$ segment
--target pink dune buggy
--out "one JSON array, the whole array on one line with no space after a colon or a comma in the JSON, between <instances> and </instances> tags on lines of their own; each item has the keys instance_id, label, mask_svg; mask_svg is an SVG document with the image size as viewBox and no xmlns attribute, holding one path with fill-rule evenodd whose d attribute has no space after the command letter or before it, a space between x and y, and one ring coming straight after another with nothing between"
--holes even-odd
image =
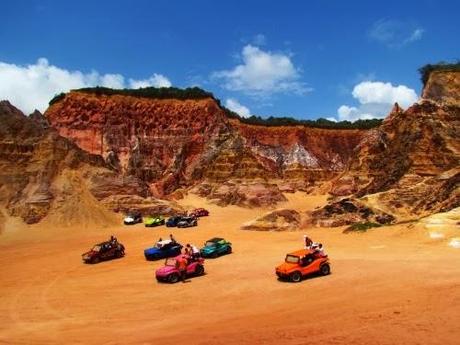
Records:
<instances>
[{"instance_id":1,"label":"pink dune buggy","mask_svg":"<svg viewBox=\"0 0 460 345\"><path fill-rule=\"evenodd\" d=\"M166 259L164 266L156 270L155 274L157 281L161 282L165 282L174 283L178 282L180 278L180 273L176 266L176 261L182 254L181 255L174 257ZM200 258L194 259L188 259L186 274L187 277L195 276L199 276L204 274L204 259Z\"/></svg>"}]
</instances>

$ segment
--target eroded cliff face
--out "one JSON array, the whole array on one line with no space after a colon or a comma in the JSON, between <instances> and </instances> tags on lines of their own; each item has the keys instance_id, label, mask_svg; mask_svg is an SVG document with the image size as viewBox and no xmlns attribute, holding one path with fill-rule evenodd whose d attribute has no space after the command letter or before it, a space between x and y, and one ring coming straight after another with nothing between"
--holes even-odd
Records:
<instances>
[{"instance_id":1,"label":"eroded cliff face","mask_svg":"<svg viewBox=\"0 0 460 345\"><path fill-rule=\"evenodd\" d=\"M422 99L429 99L438 102L448 102L448 103L460 105L460 72L456 71L432 71L423 90L422 95Z\"/></svg>"},{"instance_id":2,"label":"eroded cliff face","mask_svg":"<svg viewBox=\"0 0 460 345\"><path fill-rule=\"evenodd\" d=\"M414 183L428 177L436 176L459 165L460 143L460 108L449 104L440 104L427 100L423 100L404 111L396 106L380 127L371 131L356 149L356 155L350 162L348 169L335 184L332 194L345 195L355 193L359 196L384 191L401 184L408 183Z\"/></svg>"},{"instance_id":3,"label":"eroded cliff face","mask_svg":"<svg viewBox=\"0 0 460 345\"><path fill-rule=\"evenodd\" d=\"M111 166L129 176L136 176L149 184L151 192L158 196L168 195L178 188L185 188L201 183L214 184L214 190L228 180L232 184L244 182L251 189L260 189L261 180L266 181L267 190L272 188L269 182L277 180L285 184L292 182L292 189L302 188L334 177L344 169L354 149L366 131L354 130L327 130L299 127L269 127L245 125L234 119L230 120L213 98L188 100L154 99L115 95L95 95L76 91L67 94L64 99L52 105L45 113L47 120L61 135L70 139L83 149L94 154L101 154ZM201 188L201 193L210 188ZM259 180L251 186L252 180Z\"/></svg>"},{"instance_id":4,"label":"eroded cliff face","mask_svg":"<svg viewBox=\"0 0 460 345\"><path fill-rule=\"evenodd\" d=\"M59 135L55 130L48 128L45 120L38 112L28 117L6 101L1 101L0 106L0 207L5 207L9 215L21 217L27 224L37 223L46 217L61 225L82 225L89 221L104 224L115 222L113 214L108 210L122 211L129 203L113 205L113 197L122 195L129 199L142 199L144 207L154 207L162 203L150 198L148 186L141 180L134 177L126 178L110 168L101 156L84 151L71 141Z\"/></svg>"},{"instance_id":5,"label":"eroded cliff face","mask_svg":"<svg viewBox=\"0 0 460 345\"><path fill-rule=\"evenodd\" d=\"M245 145L259 160L263 164L276 172L277 177L287 180L294 179L301 179L313 183L327 180L344 170L354 150L367 131L363 130L345 130L310 128L299 126L291 126L269 127L249 125L233 120L232 124L244 139Z\"/></svg>"},{"instance_id":6,"label":"eroded cliff face","mask_svg":"<svg viewBox=\"0 0 460 345\"><path fill-rule=\"evenodd\" d=\"M98 96L85 93L71 92L61 101L50 107L45 114L50 123L62 135L72 140L80 147L89 152L102 155L115 169L121 170L124 174L135 176L150 184L152 191L160 195L167 194L201 174L201 170L204 164L198 164L202 159L206 160L205 151L210 151L217 141L224 140L229 131L227 122L223 112L212 99L190 100L154 100L125 96Z\"/></svg>"},{"instance_id":7,"label":"eroded cliff face","mask_svg":"<svg viewBox=\"0 0 460 345\"><path fill-rule=\"evenodd\" d=\"M460 107L458 102L460 95L458 80L459 73L433 72L423 93L424 97L405 111L396 105L380 127L370 131L356 148L354 155L344 173L333 182L331 193L337 197L348 196L359 198L375 211L380 211L392 215L399 220L412 219L441 211L447 211L460 205ZM331 219L331 214L318 212L320 224L326 218ZM341 213L336 213L336 217L345 219Z\"/></svg>"}]
</instances>

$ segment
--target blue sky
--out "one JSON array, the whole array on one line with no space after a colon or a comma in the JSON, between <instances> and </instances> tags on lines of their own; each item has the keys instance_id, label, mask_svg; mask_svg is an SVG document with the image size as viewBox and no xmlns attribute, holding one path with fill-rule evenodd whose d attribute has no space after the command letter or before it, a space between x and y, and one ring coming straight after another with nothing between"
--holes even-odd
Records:
<instances>
[{"instance_id":1,"label":"blue sky","mask_svg":"<svg viewBox=\"0 0 460 345\"><path fill-rule=\"evenodd\" d=\"M416 100L421 88L417 68L426 63L460 58L458 14L460 10L460 2L424 0L414 1L229 1L225 2L215 1L19 1L4 2L0 14L0 98L7 98L27 112L33 107L43 110L51 95L62 89L98 84L116 87L136 87L149 85L186 87L196 85L212 92L226 104L244 115L249 113L265 116L291 116L299 118L333 117L343 119L382 117L395 100L406 106Z\"/></svg>"}]
</instances>

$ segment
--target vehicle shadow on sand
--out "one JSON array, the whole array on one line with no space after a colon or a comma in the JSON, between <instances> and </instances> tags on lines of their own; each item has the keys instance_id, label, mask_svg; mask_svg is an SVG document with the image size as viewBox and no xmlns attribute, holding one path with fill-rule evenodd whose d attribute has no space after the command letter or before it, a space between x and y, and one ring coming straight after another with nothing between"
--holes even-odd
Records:
<instances>
[{"instance_id":1,"label":"vehicle shadow on sand","mask_svg":"<svg viewBox=\"0 0 460 345\"><path fill-rule=\"evenodd\" d=\"M183 282L184 283L192 283L194 279L195 280L198 279L207 275L208 274L204 273L203 274L195 276L190 276L186 278ZM170 285L174 285L182 283L182 281L180 280L174 283L173 283L166 281L158 281L157 279L157 283L159 284Z\"/></svg>"},{"instance_id":2,"label":"vehicle shadow on sand","mask_svg":"<svg viewBox=\"0 0 460 345\"><path fill-rule=\"evenodd\" d=\"M302 278L298 283L311 280L318 278L322 278L326 277L333 273L331 273L327 275L326 276L319 273L312 273L312 274L302 277ZM281 278L279 277L277 278L278 282L295 284L296 282L291 281L289 278Z\"/></svg>"}]
</instances>

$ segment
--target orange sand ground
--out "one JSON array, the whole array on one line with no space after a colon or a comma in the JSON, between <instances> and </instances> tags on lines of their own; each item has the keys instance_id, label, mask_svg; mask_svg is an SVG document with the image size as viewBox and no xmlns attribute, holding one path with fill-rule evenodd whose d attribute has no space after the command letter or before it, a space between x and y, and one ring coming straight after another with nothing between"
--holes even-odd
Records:
<instances>
[{"instance_id":1,"label":"orange sand ground","mask_svg":"<svg viewBox=\"0 0 460 345\"><path fill-rule=\"evenodd\" d=\"M422 223L381 228L361 234L342 234L340 229L312 229L307 231L312 238L323 243L332 260L331 276L308 279L298 284L279 282L274 275L274 267L283 260L285 253L301 246L303 232L268 233L241 231L239 225L261 214L263 210L249 210L236 207L219 208L195 197L188 197L182 204L209 207L212 216L200 220L198 228L172 231L179 241L199 245L212 236L224 236L234 244L234 254L205 262L206 276L191 279L189 283L157 284L153 271L164 263L144 261L143 249L151 245L160 236L167 237L171 230L164 228L145 229L142 225L87 229L34 226L26 228L15 221L9 220L0 236L0 344L172 344L182 341L187 344L309 344L314 342L328 344L460 344L460 250L447 245L453 236L460 236L460 229L455 221L446 225L442 217ZM107 239L113 232L126 247L126 258L91 265L82 264L80 255L95 243ZM325 202L325 197L307 197L301 194L290 195L286 206L305 211Z\"/></svg>"}]
</instances>

